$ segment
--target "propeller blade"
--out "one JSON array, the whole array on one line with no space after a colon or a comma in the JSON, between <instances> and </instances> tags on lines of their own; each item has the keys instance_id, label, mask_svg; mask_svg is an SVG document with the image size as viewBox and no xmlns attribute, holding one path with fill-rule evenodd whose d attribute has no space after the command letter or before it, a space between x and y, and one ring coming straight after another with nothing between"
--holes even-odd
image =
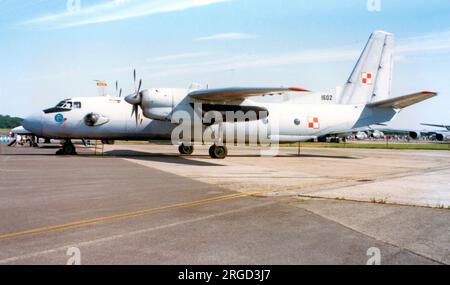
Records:
<instances>
[{"instance_id":1,"label":"propeller blade","mask_svg":"<svg viewBox=\"0 0 450 285\"><path fill-rule=\"evenodd\" d=\"M140 96L138 97L141 97L140 92L140 91L142 84L142 79L140 79L139 84L137 89L136 94Z\"/></svg>"},{"instance_id":2,"label":"propeller blade","mask_svg":"<svg viewBox=\"0 0 450 285\"><path fill-rule=\"evenodd\" d=\"M120 88L119 94L119 98L121 98L122 94L122 88Z\"/></svg>"},{"instance_id":3,"label":"propeller blade","mask_svg":"<svg viewBox=\"0 0 450 285\"><path fill-rule=\"evenodd\" d=\"M118 83L117 79L115 84L116 90L116 94L118 91Z\"/></svg>"},{"instance_id":4,"label":"propeller blade","mask_svg":"<svg viewBox=\"0 0 450 285\"><path fill-rule=\"evenodd\" d=\"M138 125L138 111L139 111L138 107L139 109L138 105L134 105L135 110L134 115L135 113L135 117L136 125Z\"/></svg>"},{"instance_id":5,"label":"propeller blade","mask_svg":"<svg viewBox=\"0 0 450 285\"><path fill-rule=\"evenodd\" d=\"M134 69L133 72L134 86L136 86L137 75L136 74L136 69Z\"/></svg>"}]
</instances>

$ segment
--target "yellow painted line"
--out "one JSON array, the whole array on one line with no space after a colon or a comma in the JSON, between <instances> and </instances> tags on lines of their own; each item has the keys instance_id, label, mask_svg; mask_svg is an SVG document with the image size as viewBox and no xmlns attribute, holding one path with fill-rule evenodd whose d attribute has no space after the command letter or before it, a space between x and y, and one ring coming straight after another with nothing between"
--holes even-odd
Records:
<instances>
[{"instance_id":1,"label":"yellow painted line","mask_svg":"<svg viewBox=\"0 0 450 285\"><path fill-rule=\"evenodd\" d=\"M218 196L210 198L188 202L181 203L146 209L107 216L90 219L81 220L63 224L44 227L17 232L2 234L0 236L0 240L10 239L15 238L58 231L95 224L102 222L113 221L128 218L137 217L157 212L174 209L185 208L203 205L211 203L234 199L256 195L264 193L260 190L259 192L237 193L228 195Z\"/></svg>"}]
</instances>

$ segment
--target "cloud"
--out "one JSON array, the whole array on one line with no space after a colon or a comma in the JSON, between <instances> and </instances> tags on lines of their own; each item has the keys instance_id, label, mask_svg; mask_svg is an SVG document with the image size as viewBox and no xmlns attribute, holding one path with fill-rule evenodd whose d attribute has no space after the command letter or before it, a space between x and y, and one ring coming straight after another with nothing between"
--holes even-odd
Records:
<instances>
[{"instance_id":1,"label":"cloud","mask_svg":"<svg viewBox=\"0 0 450 285\"><path fill-rule=\"evenodd\" d=\"M214 72L221 72L244 69L245 70L257 68L270 68L287 67L301 64L316 63L339 62L345 62L356 61L362 50L363 45L330 49L315 49L311 50L285 53L250 55L246 54L226 55L215 54L215 59L208 58L201 61L197 60L183 63L176 62L169 64L154 65L140 67L144 70L151 70L151 77L166 76L171 76L183 74ZM396 60L404 60L411 56L416 56L446 53L450 53L450 32L444 32L416 37L407 38L398 40L396 47Z\"/></svg>"},{"instance_id":2,"label":"cloud","mask_svg":"<svg viewBox=\"0 0 450 285\"><path fill-rule=\"evenodd\" d=\"M237 33L234 32L230 33L225 33L217 34L209 36L197 38L196 40L199 41L205 41L224 40L239 40L250 39L260 37L257 35L255 35L243 33Z\"/></svg>"},{"instance_id":3,"label":"cloud","mask_svg":"<svg viewBox=\"0 0 450 285\"><path fill-rule=\"evenodd\" d=\"M70 11L70 9L61 13L44 16L26 21L21 24L28 25L41 25L51 29L58 29L103 23L139 17L148 16L156 14L179 11L221 3L228 2L232 0L158 0L154 1L134 0L123 0L121 1L108 1L100 4L83 7Z\"/></svg>"},{"instance_id":4,"label":"cloud","mask_svg":"<svg viewBox=\"0 0 450 285\"><path fill-rule=\"evenodd\" d=\"M426 54L440 52L446 52L450 51L450 30L445 32L437 33L433 33L421 36L416 37L412 37L405 39L399 40L396 49L397 54L403 56L418 54Z\"/></svg>"},{"instance_id":5,"label":"cloud","mask_svg":"<svg viewBox=\"0 0 450 285\"><path fill-rule=\"evenodd\" d=\"M149 58L145 61L150 62L158 62L167 61L182 60L196 58L209 56L213 53L209 52L201 51L203 52L197 52L185 53L175 54L157 57L155 58Z\"/></svg>"}]
</instances>

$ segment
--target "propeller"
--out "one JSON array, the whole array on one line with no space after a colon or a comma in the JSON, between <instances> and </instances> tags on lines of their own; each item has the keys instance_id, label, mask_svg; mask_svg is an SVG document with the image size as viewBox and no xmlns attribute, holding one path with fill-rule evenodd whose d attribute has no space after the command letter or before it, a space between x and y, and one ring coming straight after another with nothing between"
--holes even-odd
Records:
<instances>
[{"instance_id":1,"label":"propeller","mask_svg":"<svg viewBox=\"0 0 450 285\"><path fill-rule=\"evenodd\" d=\"M118 80L116 80L115 85L116 97L117 95L120 99L122 95L122 89L121 87L119 91L119 84Z\"/></svg>"},{"instance_id":2,"label":"propeller","mask_svg":"<svg viewBox=\"0 0 450 285\"><path fill-rule=\"evenodd\" d=\"M125 96L125 101L132 105L132 111L131 116L135 115L136 124L137 126L138 122L138 116L139 106L141 105L142 101L142 94L140 90L142 85L142 79L140 79L139 82L138 86L135 90L135 93L127 96L126 98ZM136 70L134 68L133 75L134 84L136 87L136 82L137 78L136 74Z\"/></svg>"}]
</instances>

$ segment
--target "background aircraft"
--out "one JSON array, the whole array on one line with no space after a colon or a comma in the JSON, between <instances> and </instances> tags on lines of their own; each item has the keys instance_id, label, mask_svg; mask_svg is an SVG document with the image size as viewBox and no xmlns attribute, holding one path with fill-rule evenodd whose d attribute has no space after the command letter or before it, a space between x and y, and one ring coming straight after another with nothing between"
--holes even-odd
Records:
<instances>
[{"instance_id":1,"label":"background aircraft","mask_svg":"<svg viewBox=\"0 0 450 285\"><path fill-rule=\"evenodd\" d=\"M429 126L441 128L444 128L448 131L430 131L430 133L431 133L435 136L436 140L441 141L450 141L450 125L444 125L432 124L428 124L422 123L422 125L427 126Z\"/></svg>"}]
</instances>

